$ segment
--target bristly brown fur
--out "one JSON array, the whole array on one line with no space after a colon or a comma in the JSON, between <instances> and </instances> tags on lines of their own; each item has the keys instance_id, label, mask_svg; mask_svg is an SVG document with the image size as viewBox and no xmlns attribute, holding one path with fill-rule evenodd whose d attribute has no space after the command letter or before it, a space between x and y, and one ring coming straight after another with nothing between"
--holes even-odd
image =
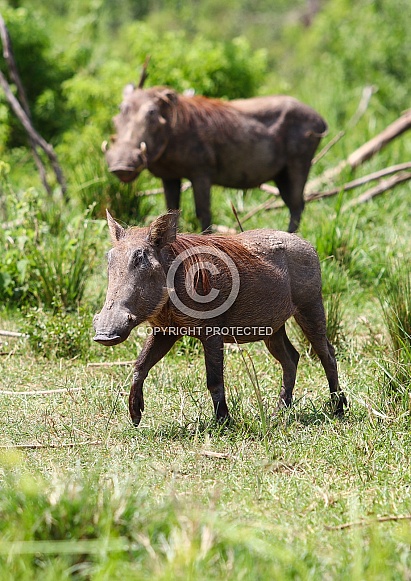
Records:
<instances>
[{"instance_id":1,"label":"bristly brown fur","mask_svg":"<svg viewBox=\"0 0 411 581\"><path fill-rule=\"evenodd\" d=\"M169 245L175 257L187 250L190 250L201 247L209 247L213 250L217 250L223 254L226 254L236 264L242 264L247 266L247 268L257 268L261 266L261 258L245 248L241 242L232 237L227 236L209 235L205 236L185 234L179 234L174 242ZM206 251L190 256L183 264L186 273L195 265L198 266L199 277L192 281L193 288L197 288L200 282L204 292L208 292L210 288L209 270L204 267Z\"/></svg>"},{"instance_id":2,"label":"bristly brown fur","mask_svg":"<svg viewBox=\"0 0 411 581\"><path fill-rule=\"evenodd\" d=\"M213 99L201 96L187 97L182 95L178 95L178 102L173 107L173 126L181 122L191 127L201 127L202 131L208 129L219 134L223 137L231 136L233 125L238 125L240 114L227 103L218 99Z\"/></svg>"}]
</instances>

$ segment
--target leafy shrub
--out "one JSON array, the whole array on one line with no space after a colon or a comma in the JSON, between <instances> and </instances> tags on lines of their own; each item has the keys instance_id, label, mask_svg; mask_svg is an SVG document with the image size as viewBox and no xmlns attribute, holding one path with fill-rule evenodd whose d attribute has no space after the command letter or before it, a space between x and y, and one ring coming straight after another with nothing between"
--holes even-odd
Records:
<instances>
[{"instance_id":1,"label":"leafy shrub","mask_svg":"<svg viewBox=\"0 0 411 581\"><path fill-rule=\"evenodd\" d=\"M62 91L62 82L74 73L74 63L70 63L62 54L56 55L56 48L52 46L46 23L38 14L25 8L16 8L6 7L2 12L10 36L17 68L25 90L32 115L34 125L48 141L67 128L70 122L71 113L66 104ZM27 143L26 134L12 112L7 108L2 116L3 127L1 133L4 145L14 147ZM2 72L7 74L8 70L2 54L0 54L0 68ZM1 93L0 102L5 99Z\"/></svg>"},{"instance_id":2,"label":"leafy shrub","mask_svg":"<svg viewBox=\"0 0 411 581\"><path fill-rule=\"evenodd\" d=\"M316 16L310 28L304 30L301 24L287 28L284 41L292 49L286 52L283 61L278 63L285 78L299 86L301 91L313 94L317 91L319 98L327 104L323 107L335 116L332 122L341 125L352 115L358 101L357 91L367 85L374 85L378 91L375 96L375 101L379 103L375 111L378 117L386 117L387 110L399 113L409 106L409 52L407 44L411 22L411 13L405 0L381 0L377 2L344 0L335 0L325 3L322 9Z\"/></svg>"},{"instance_id":3,"label":"leafy shrub","mask_svg":"<svg viewBox=\"0 0 411 581\"><path fill-rule=\"evenodd\" d=\"M71 359L77 357L87 360L90 349L91 318L90 312L83 307L79 307L76 312L68 312L61 303L53 303L54 311L46 310L41 307L34 307L26 311L24 322L24 331L28 336L28 342L34 353L39 354L47 358L62 358Z\"/></svg>"},{"instance_id":4,"label":"leafy shrub","mask_svg":"<svg viewBox=\"0 0 411 581\"><path fill-rule=\"evenodd\" d=\"M95 249L96 231L102 226L88 221L88 210L82 215L62 221L58 206L54 206L51 212L44 211L45 202L36 190L32 189L20 194L9 192L5 198L4 214L8 220L4 228L0 230L0 241L4 248L0 261L0 297L3 302L20 306L37 304L53 310L55 304L61 304L66 309L75 309L83 296L86 280L92 271L96 254Z\"/></svg>"}]
</instances>

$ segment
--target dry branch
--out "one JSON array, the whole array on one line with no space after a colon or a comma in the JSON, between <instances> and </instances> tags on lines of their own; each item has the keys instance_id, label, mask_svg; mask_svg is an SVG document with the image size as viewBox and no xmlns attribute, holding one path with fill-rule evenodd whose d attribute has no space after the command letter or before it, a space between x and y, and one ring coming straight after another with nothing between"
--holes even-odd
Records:
<instances>
[{"instance_id":1,"label":"dry branch","mask_svg":"<svg viewBox=\"0 0 411 581\"><path fill-rule=\"evenodd\" d=\"M206 457L222 459L227 459L230 457L228 453L222 453L211 451L204 450L200 452L200 455L206 456Z\"/></svg>"},{"instance_id":2,"label":"dry branch","mask_svg":"<svg viewBox=\"0 0 411 581\"><path fill-rule=\"evenodd\" d=\"M0 330L0 336L15 337L29 337L27 336L29 335L18 332L2 330Z\"/></svg>"},{"instance_id":3,"label":"dry branch","mask_svg":"<svg viewBox=\"0 0 411 581\"><path fill-rule=\"evenodd\" d=\"M130 365L135 364L135 360L131 361L127 361L107 362L103 362L89 363L88 362L87 367L101 367L122 366L126 366Z\"/></svg>"},{"instance_id":4,"label":"dry branch","mask_svg":"<svg viewBox=\"0 0 411 581\"><path fill-rule=\"evenodd\" d=\"M1 14L0 15L0 35L3 46L3 56L9 68L10 76L17 88L21 103L14 95L8 82L4 75L0 70L0 84L10 105L16 116L22 124L27 133L37 167L39 171L42 182L48 193L51 193L51 188L47 182L45 169L35 147L39 146L46 154L51 164L63 194L67 191L64 177L55 153L53 147L42 138L32 126L29 107L25 91L19 76L12 51L11 42L7 27Z\"/></svg>"},{"instance_id":5,"label":"dry branch","mask_svg":"<svg viewBox=\"0 0 411 581\"><path fill-rule=\"evenodd\" d=\"M356 111L347 124L347 129L343 130L338 133L312 160L312 164L317 163L321 158L325 156L332 147L345 136L348 129L352 129L358 122L367 110L370 100L375 91L375 86L366 86L363 90L360 102L358 106Z\"/></svg>"},{"instance_id":6,"label":"dry branch","mask_svg":"<svg viewBox=\"0 0 411 581\"><path fill-rule=\"evenodd\" d=\"M327 170L322 174L307 184L306 192L311 192L316 190L322 182L330 181L340 174L346 168L354 169L369 159L378 152L386 145L394 139L406 131L411 128L411 108L376 136L364 144L350 155L347 159L342 161L336 166Z\"/></svg>"},{"instance_id":7,"label":"dry branch","mask_svg":"<svg viewBox=\"0 0 411 581\"><path fill-rule=\"evenodd\" d=\"M137 196L147 196L163 194L165 190L161 187L149 190L145 190L138 192L137 191ZM181 192L183 192L192 187L192 186L191 182L187 181L182 184L181 188Z\"/></svg>"},{"instance_id":8,"label":"dry branch","mask_svg":"<svg viewBox=\"0 0 411 581\"><path fill-rule=\"evenodd\" d=\"M52 448L67 448L67 447L71 448L79 446L88 445L99 445L103 443L100 439L96 441L86 441L69 443L47 444L18 444L0 445L0 449L29 449Z\"/></svg>"},{"instance_id":9,"label":"dry branch","mask_svg":"<svg viewBox=\"0 0 411 581\"><path fill-rule=\"evenodd\" d=\"M354 206L359 204L364 203L377 196L391 189L397 185L411 179L411 172L401 172L396 175L388 179L382 181L374 187L368 190L357 198L350 201L345 205L343 206L342 211L344 211Z\"/></svg>"},{"instance_id":10,"label":"dry branch","mask_svg":"<svg viewBox=\"0 0 411 581\"><path fill-rule=\"evenodd\" d=\"M366 520L364 519L356 521L353 521L333 526L327 525L324 527L328 530L341 530L349 528L356 527L368 526L376 523L385 522L392 522L404 520L411 520L411 515L390 515L392 516L378 517L372 520Z\"/></svg>"},{"instance_id":11,"label":"dry branch","mask_svg":"<svg viewBox=\"0 0 411 581\"><path fill-rule=\"evenodd\" d=\"M336 195L342 191L348 191L355 188L370 182L404 170L411 169L411 162L406 162L380 170L346 183L342 186L323 192L312 192L305 197L305 201L309 202L326 197L330 197Z\"/></svg>"},{"instance_id":12,"label":"dry branch","mask_svg":"<svg viewBox=\"0 0 411 581\"><path fill-rule=\"evenodd\" d=\"M0 395L26 396L48 395L52 394L61 393L67 393L76 392L80 391L84 389L83 387L78 387L76 388L66 388L46 390L38 390L22 391L4 390L0 390Z\"/></svg>"}]
</instances>

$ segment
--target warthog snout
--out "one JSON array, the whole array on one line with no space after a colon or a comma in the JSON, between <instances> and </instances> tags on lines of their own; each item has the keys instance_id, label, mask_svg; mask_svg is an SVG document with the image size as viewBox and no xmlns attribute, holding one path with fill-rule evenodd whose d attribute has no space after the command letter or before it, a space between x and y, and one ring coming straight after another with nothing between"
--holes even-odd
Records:
<instances>
[{"instance_id":1,"label":"warthog snout","mask_svg":"<svg viewBox=\"0 0 411 581\"><path fill-rule=\"evenodd\" d=\"M105 307L104 307L102 311L94 316L93 323L95 334L93 340L106 346L116 345L126 340L136 324L135 321L136 318L129 312L122 310L120 313L118 308L113 312Z\"/></svg>"},{"instance_id":2,"label":"warthog snout","mask_svg":"<svg viewBox=\"0 0 411 581\"><path fill-rule=\"evenodd\" d=\"M110 148L106 150L105 154L109 171L124 183L128 183L136 179L146 166L146 147L145 143L142 143L139 148L133 147L128 143L121 143L115 142Z\"/></svg>"}]
</instances>

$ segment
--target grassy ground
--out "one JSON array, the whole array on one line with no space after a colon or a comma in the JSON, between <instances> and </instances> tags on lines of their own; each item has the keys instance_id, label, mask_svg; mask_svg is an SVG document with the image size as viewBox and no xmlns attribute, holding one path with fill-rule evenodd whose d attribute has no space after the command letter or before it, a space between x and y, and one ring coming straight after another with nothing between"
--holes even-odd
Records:
<instances>
[{"instance_id":1,"label":"grassy ground","mask_svg":"<svg viewBox=\"0 0 411 581\"><path fill-rule=\"evenodd\" d=\"M226 350L225 371L232 425L224 428L213 424L211 400L206 389L202 351L192 338L183 340L152 370L145 384L146 410L138 430L130 425L126 400L132 373L131 365L96 366L92 363L133 360L143 341L136 333L128 342L112 349L92 344L91 318L105 291L105 280L99 269L91 282L88 297L89 319L84 332L90 343L86 358L70 360L35 356L24 339L3 339L0 363L2 431L0 513L0 577L6 579L247 579L411 579L410 407L409 386L410 366L395 357L384 321L379 296L384 300L389 264L409 262L410 187L405 185L368 204L343 212L339 198L308 204L300 233L317 245L323 262L324 293L343 386L351 405L343 420L330 415L325 375L318 361L311 356L298 330L290 324L290 336L301 353L294 408L272 417L281 382L280 369L261 343L244 347L255 365L255 378L248 356L233 348ZM238 203L237 193L216 190L212 208L220 223L233 226L229 198ZM257 214L246 227L286 227L287 212ZM0 328L21 330L23 316L3 310ZM192 224L192 196L185 194L183 230ZM245 211L268 197L263 192L248 193L245 199ZM108 243L104 232L100 243L102 260ZM159 198L150 211L158 213L163 202Z\"/></svg>"}]
</instances>

